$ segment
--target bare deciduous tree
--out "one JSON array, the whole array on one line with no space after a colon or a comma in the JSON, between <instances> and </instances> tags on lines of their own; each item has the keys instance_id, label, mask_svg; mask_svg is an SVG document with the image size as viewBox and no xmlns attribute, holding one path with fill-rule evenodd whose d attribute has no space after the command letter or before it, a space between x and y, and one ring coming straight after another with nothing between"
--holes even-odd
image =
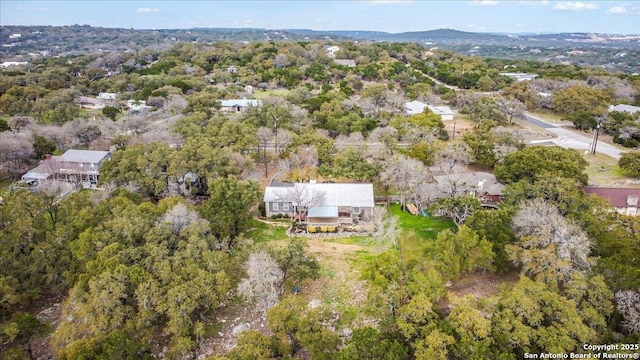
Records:
<instances>
[{"instance_id":1,"label":"bare deciduous tree","mask_svg":"<svg viewBox=\"0 0 640 360\"><path fill-rule=\"evenodd\" d=\"M468 145L461 141L457 141L448 145L439 152L435 160L434 171L440 174L449 174L458 172L465 167L470 164L472 159L471 152Z\"/></svg>"},{"instance_id":2,"label":"bare deciduous tree","mask_svg":"<svg viewBox=\"0 0 640 360\"><path fill-rule=\"evenodd\" d=\"M179 203L175 205L160 218L161 222L169 224L169 226L174 233L178 234L193 223L202 223L206 221L199 216L199 215L196 211L188 208L186 204L182 203Z\"/></svg>"},{"instance_id":3,"label":"bare deciduous tree","mask_svg":"<svg viewBox=\"0 0 640 360\"><path fill-rule=\"evenodd\" d=\"M626 290L622 291L615 292L616 307L619 312L623 315L624 319L621 324L629 334L640 334L640 293L632 290Z\"/></svg>"},{"instance_id":4,"label":"bare deciduous tree","mask_svg":"<svg viewBox=\"0 0 640 360\"><path fill-rule=\"evenodd\" d=\"M29 127L33 125L33 121L28 117L24 116L14 116L10 118L8 122L11 129L16 132L20 132L24 129Z\"/></svg>"},{"instance_id":5,"label":"bare deciduous tree","mask_svg":"<svg viewBox=\"0 0 640 360\"><path fill-rule=\"evenodd\" d=\"M382 251L397 244L397 238L399 233L398 224L398 217L390 215L385 207L375 207L372 212L371 219L375 227L375 231L374 235L378 243L379 250Z\"/></svg>"},{"instance_id":6,"label":"bare deciduous tree","mask_svg":"<svg viewBox=\"0 0 640 360\"><path fill-rule=\"evenodd\" d=\"M404 207L407 194L411 193L413 188L420 184L432 181L432 176L428 168L420 161L400 155L396 155L389 162L386 169L380 173L380 177L381 181L390 187L394 188L400 192L401 203Z\"/></svg>"},{"instance_id":7,"label":"bare deciduous tree","mask_svg":"<svg viewBox=\"0 0 640 360\"><path fill-rule=\"evenodd\" d=\"M0 135L0 164L4 165L6 171L13 176L19 174L21 170L21 164L25 163L33 152L33 147L31 138L24 133L17 134L10 132L2 132Z\"/></svg>"},{"instance_id":8,"label":"bare deciduous tree","mask_svg":"<svg viewBox=\"0 0 640 360\"><path fill-rule=\"evenodd\" d=\"M294 206L296 213L297 221L301 222L301 212L307 210L314 206L322 204L325 199L325 193L312 188L311 186L306 186L303 184L286 188L278 194L278 201L283 202L291 202Z\"/></svg>"},{"instance_id":9,"label":"bare deciduous tree","mask_svg":"<svg viewBox=\"0 0 640 360\"><path fill-rule=\"evenodd\" d=\"M257 307L262 310L266 317L266 310L278 303L280 290L279 284L283 276L283 272L279 267L277 261L270 255L266 252L260 251L251 254L244 265L248 277L241 280L237 292L247 300L256 302Z\"/></svg>"}]
</instances>

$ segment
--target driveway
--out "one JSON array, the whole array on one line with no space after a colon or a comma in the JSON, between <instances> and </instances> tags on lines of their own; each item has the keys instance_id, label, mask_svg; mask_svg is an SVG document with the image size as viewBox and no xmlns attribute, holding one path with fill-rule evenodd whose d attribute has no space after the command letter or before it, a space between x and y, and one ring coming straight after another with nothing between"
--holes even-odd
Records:
<instances>
[{"instance_id":1,"label":"driveway","mask_svg":"<svg viewBox=\"0 0 640 360\"><path fill-rule=\"evenodd\" d=\"M586 134L582 134L544 121L526 112L525 116L525 120L529 123L536 126L541 127L548 131L553 133L557 136L555 139L547 140L537 140L529 142L531 144L547 144L550 142L561 147L574 149L583 151L591 149L592 140L592 136ZM623 152L617 148L601 141L598 141L596 148L596 152L610 156L619 160Z\"/></svg>"}]
</instances>

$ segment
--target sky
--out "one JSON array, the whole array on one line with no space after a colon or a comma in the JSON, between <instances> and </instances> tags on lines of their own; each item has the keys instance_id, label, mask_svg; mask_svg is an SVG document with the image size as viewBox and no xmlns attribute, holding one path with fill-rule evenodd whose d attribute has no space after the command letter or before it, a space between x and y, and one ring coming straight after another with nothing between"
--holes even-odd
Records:
<instances>
[{"instance_id":1,"label":"sky","mask_svg":"<svg viewBox=\"0 0 640 360\"><path fill-rule=\"evenodd\" d=\"M549 1L541 0L529 1L461 0L445 1L413 0L299 1L206 1L134 1L98 0L38 1L0 0L0 25L89 25L93 26L144 29L180 29L200 27L332 30L369 30L391 32L422 31L445 28L475 32L536 33L571 32L591 32L615 34L640 34L640 0L620 1Z\"/></svg>"}]
</instances>

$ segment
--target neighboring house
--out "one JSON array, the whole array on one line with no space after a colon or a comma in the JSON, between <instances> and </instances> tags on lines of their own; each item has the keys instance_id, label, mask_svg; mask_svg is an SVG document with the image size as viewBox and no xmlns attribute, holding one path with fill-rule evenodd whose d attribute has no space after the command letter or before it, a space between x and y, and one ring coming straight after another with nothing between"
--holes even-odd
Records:
<instances>
[{"instance_id":1,"label":"neighboring house","mask_svg":"<svg viewBox=\"0 0 640 360\"><path fill-rule=\"evenodd\" d=\"M355 67L356 65L356 64L355 60L345 59L335 59L334 62L340 65L350 67Z\"/></svg>"},{"instance_id":2,"label":"neighboring house","mask_svg":"<svg viewBox=\"0 0 640 360\"><path fill-rule=\"evenodd\" d=\"M538 76L537 74L525 73L514 73L506 72L504 73L500 73L500 75L509 77L513 79L517 82L530 80L534 80Z\"/></svg>"},{"instance_id":3,"label":"neighboring house","mask_svg":"<svg viewBox=\"0 0 640 360\"><path fill-rule=\"evenodd\" d=\"M634 114L638 112L640 112L640 107L636 106L627 105L623 104L618 104L620 105L613 105L609 106L609 112L615 112L613 111L620 112L626 112L633 115Z\"/></svg>"},{"instance_id":4,"label":"neighboring house","mask_svg":"<svg viewBox=\"0 0 640 360\"><path fill-rule=\"evenodd\" d=\"M591 186L583 188L586 193L595 195L608 201L610 205L614 207L618 213L625 215L638 215L638 203L640 196L640 189L626 188L615 188L595 187Z\"/></svg>"},{"instance_id":5,"label":"neighboring house","mask_svg":"<svg viewBox=\"0 0 640 360\"><path fill-rule=\"evenodd\" d=\"M405 110L407 115L412 115L419 114L423 112L425 107L427 107L434 113L440 116L443 121L452 121L454 118L454 114L452 110L447 106L434 106L426 104L416 100L405 103Z\"/></svg>"},{"instance_id":6,"label":"neighboring house","mask_svg":"<svg viewBox=\"0 0 640 360\"><path fill-rule=\"evenodd\" d=\"M250 107L258 107L262 105L262 102L259 100L237 99L232 99L228 100L220 100L221 106L221 111L226 113L230 112L241 113L247 112Z\"/></svg>"},{"instance_id":7,"label":"neighboring house","mask_svg":"<svg viewBox=\"0 0 640 360\"><path fill-rule=\"evenodd\" d=\"M116 93L102 92L98 94L98 99L107 100L116 100L117 95Z\"/></svg>"},{"instance_id":8,"label":"neighboring house","mask_svg":"<svg viewBox=\"0 0 640 360\"><path fill-rule=\"evenodd\" d=\"M29 63L27 62L21 62L13 61L10 61L6 62L0 63L0 67L3 68L10 68L10 67L26 65Z\"/></svg>"},{"instance_id":9,"label":"neighboring house","mask_svg":"<svg viewBox=\"0 0 640 360\"><path fill-rule=\"evenodd\" d=\"M369 183L315 183L278 184L280 186L268 186L265 190L264 199L267 217L280 214L292 217L300 213L302 218L309 224L349 224L370 216L375 205L374 200L373 185Z\"/></svg>"},{"instance_id":10,"label":"neighboring house","mask_svg":"<svg viewBox=\"0 0 640 360\"><path fill-rule=\"evenodd\" d=\"M98 110L103 109L105 106L104 100L97 98L90 97L84 96L78 96L77 100L81 108L85 109Z\"/></svg>"},{"instance_id":11,"label":"neighboring house","mask_svg":"<svg viewBox=\"0 0 640 360\"><path fill-rule=\"evenodd\" d=\"M22 180L35 187L46 181L57 180L75 184L79 184L86 188L96 188L99 177L99 171L104 161L110 159L112 155L107 151L77 150L72 149L67 151L62 156L54 156L48 155L39 165L22 176Z\"/></svg>"},{"instance_id":12,"label":"neighboring house","mask_svg":"<svg viewBox=\"0 0 640 360\"><path fill-rule=\"evenodd\" d=\"M336 54L340 49L340 47L336 46L330 46L325 49L325 53L332 58L335 58Z\"/></svg>"},{"instance_id":13,"label":"neighboring house","mask_svg":"<svg viewBox=\"0 0 640 360\"><path fill-rule=\"evenodd\" d=\"M433 192L432 196L436 199L447 197L470 195L477 198L484 204L494 204L500 202L505 186L497 180L493 174L484 172L475 172L471 173L463 173L434 176Z\"/></svg>"},{"instance_id":14,"label":"neighboring house","mask_svg":"<svg viewBox=\"0 0 640 360\"><path fill-rule=\"evenodd\" d=\"M153 109L153 107L147 105L145 100L128 100L127 102L127 106L130 112L133 113L137 113L147 111L149 111Z\"/></svg>"}]
</instances>

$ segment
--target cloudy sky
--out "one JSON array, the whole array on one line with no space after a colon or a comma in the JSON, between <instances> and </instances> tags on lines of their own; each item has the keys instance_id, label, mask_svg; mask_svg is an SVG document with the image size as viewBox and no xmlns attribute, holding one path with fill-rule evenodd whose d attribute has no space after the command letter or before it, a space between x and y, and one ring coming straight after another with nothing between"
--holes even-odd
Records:
<instances>
[{"instance_id":1,"label":"cloudy sky","mask_svg":"<svg viewBox=\"0 0 640 360\"><path fill-rule=\"evenodd\" d=\"M246 27L275 29L298 28L321 30L373 30L390 32L419 31L446 28L477 32L593 32L623 34L640 34L640 1L539 1L496 1L492 0L456 1L405 0L309 1L130 1L98 0L84 1L36 1L0 0L0 25L84 25L146 29L209 27Z\"/></svg>"}]
</instances>

